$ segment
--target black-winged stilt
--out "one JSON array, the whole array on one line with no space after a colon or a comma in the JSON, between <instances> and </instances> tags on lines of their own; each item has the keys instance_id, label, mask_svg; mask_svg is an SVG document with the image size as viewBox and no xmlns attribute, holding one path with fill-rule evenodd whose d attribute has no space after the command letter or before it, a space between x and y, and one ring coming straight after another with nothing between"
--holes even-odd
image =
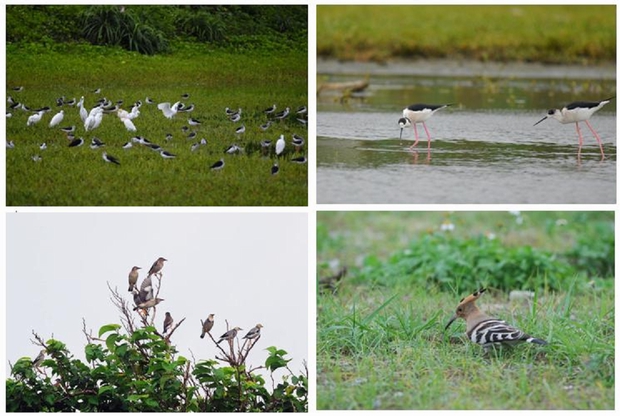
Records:
<instances>
[{"instance_id":1,"label":"black-winged stilt","mask_svg":"<svg viewBox=\"0 0 620 416\"><path fill-rule=\"evenodd\" d=\"M601 101L580 101L571 103L560 109L550 109L545 117L536 123L535 122L534 126L549 118L553 118L563 124L575 123L579 139L578 146L578 157L580 157L583 140L579 126L579 121L584 121L594 135L598 143L601 153L601 160L605 158L601 140L599 136L588 121L594 113L601 109L605 105L610 102L610 100L616 97L611 97Z\"/></svg>"},{"instance_id":2,"label":"black-winged stilt","mask_svg":"<svg viewBox=\"0 0 620 416\"><path fill-rule=\"evenodd\" d=\"M224 164L224 159L220 159L220 160L216 162L212 165L210 167L211 170L220 170L224 167L225 163Z\"/></svg>"},{"instance_id":3,"label":"black-winged stilt","mask_svg":"<svg viewBox=\"0 0 620 416\"><path fill-rule=\"evenodd\" d=\"M171 159L176 158L176 155L170 153L162 149L160 151L160 155L165 159Z\"/></svg>"},{"instance_id":4,"label":"black-winged stilt","mask_svg":"<svg viewBox=\"0 0 620 416\"><path fill-rule=\"evenodd\" d=\"M241 149L240 147L235 144L231 144L225 151L225 153L229 154L233 154L238 153Z\"/></svg>"},{"instance_id":5,"label":"black-winged stilt","mask_svg":"<svg viewBox=\"0 0 620 416\"><path fill-rule=\"evenodd\" d=\"M83 145L84 144L84 140L81 136L80 138L76 138L71 141L68 146L71 147L78 147Z\"/></svg>"},{"instance_id":6,"label":"black-winged stilt","mask_svg":"<svg viewBox=\"0 0 620 416\"><path fill-rule=\"evenodd\" d=\"M399 119L398 123L401 130L400 133L400 137L402 140L402 134L404 127L413 126L415 137L415 141L410 149L418 145L419 139L416 126L417 122L422 124L426 132L428 140L428 148L430 151L431 139L430 134L424 122L429 119L436 111L447 107L453 104L434 105L420 104L413 104L403 110L403 117Z\"/></svg>"},{"instance_id":7,"label":"black-winged stilt","mask_svg":"<svg viewBox=\"0 0 620 416\"><path fill-rule=\"evenodd\" d=\"M278 166L277 162L274 162L273 166L271 168L271 174L274 175L278 174L279 170L279 166Z\"/></svg>"},{"instance_id":8,"label":"black-winged stilt","mask_svg":"<svg viewBox=\"0 0 620 416\"><path fill-rule=\"evenodd\" d=\"M266 114L270 114L274 112L275 112L276 108L277 108L275 103L271 107L267 108L264 110L262 111Z\"/></svg>"},{"instance_id":9,"label":"black-winged stilt","mask_svg":"<svg viewBox=\"0 0 620 416\"><path fill-rule=\"evenodd\" d=\"M97 149L101 147L105 146L105 142L104 144L99 138L95 137L93 137L91 141L90 149Z\"/></svg>"},{"instance_id":10,"label":"black-winged stilt","mask_svg":"<svg viewBox=\"0 0 620 416\"><path fill-rule=\"evenodd\" d=\"M105 152L103 152L102 157L105 162L110 163L117 164L115 165L120 165L120 162L114 157L110 155L109 155Z\"/></svg>"},{"instance_id":11,"label":"black-winged stilt","mask_svg":"<svg viewBox=\"0 0 620 416\"><path fill-rule=\"evenodd\" d=\"M290 109L288 106L286 109L280 112L275 114L274 117L281 120L285 118L289 115L290 111Z\"/></svg>"}]
</instances>

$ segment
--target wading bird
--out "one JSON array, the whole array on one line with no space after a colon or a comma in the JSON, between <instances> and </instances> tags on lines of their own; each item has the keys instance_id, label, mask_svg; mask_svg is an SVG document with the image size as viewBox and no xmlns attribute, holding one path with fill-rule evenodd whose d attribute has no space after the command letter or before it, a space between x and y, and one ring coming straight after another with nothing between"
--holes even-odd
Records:
<instances>
[{"instance_id":1,"label":"wading bird","mask_svg":"<svg viewBox=\"0 0 620 416\"><path fill-rule=\"evenodd\" d=\"M583 139L578 123L584 121L595 137L599 146L601 154L601 159L602 161L605 157L601 140L599 136L588 121L594 113L601 109L605 105L609 103L615 97L611 97L601 101L596 101L592 102L588 101L580 101L571 103L560 109L550 109L545 117L536 123L535 122L534 126L549 118L553 118L563 124L575 123L579 141L578 142L578 156L580 158Z\"/></svg>"},{"instance_id":2,"label":"wading bird","mask_svg":"<svg viewBox=\"0 0 620 416\"><path fill-rule=\"evenodd\" d=\"M437 105L417 104L413 104L403 110L403 117L399 119L398 123L400 128L400 139L402 139L403 128L411 126L413 127L415 136L415 141L410 148L411 149L417 145L419 141L416 124L421 122L426 132L428 140L428 148L430 151L431 143L431 136L426 126L425 121L427 120L437 111L452 105L453 104Z\"/></svg>"}]
</instances>

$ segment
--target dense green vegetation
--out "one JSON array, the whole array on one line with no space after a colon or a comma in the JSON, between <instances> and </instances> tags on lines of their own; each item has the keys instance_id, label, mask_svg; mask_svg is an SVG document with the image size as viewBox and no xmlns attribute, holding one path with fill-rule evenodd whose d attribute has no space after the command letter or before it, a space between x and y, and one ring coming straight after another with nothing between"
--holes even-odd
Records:
<instances>
[{"instance_id":1,"label":"dense green vegetation","mask_svg":"<svg viewBox=\"0 0 620 416\"><path fill-rule=\"evenodd\" d=\"M307 411L308 373L294 374L288 366L287 352L274 346L265 347L269 354L264 366L254 367L248 363L248 358L260 345L260 336L244 340L237 336L219 345L210 331L206 333L205 341L217 348L216 359L191 356L191 360L178 354L174 333L185 321L185 317L161 334L155 326L157 307L141 309L142 313L134 312L132 304L116 291L111 291L110 298L119 312L121 324L108 324L101 327L96 335L86 329L85 323L83 330L88 342L84 349L85 361L76 358L60 340L51 338L46 340L33 331L33 343L41 348L41 353L37 358L23 357L11 366L11 376L6 381L6 411L11 412L256 412ZM258 369L264 369L271 382L265 379Z\"/></svg>"},{"instance_id":2,"label":"dense green vegetation","mask_svg":"<svg viewBox=\"0 0 620 416\"><path fill-rule=\"evenodd\" d=\"M472 59L486 61L531 61L551 63L570 63L589 64L597 62L616 62L616 7L596 5L588 6L529 6L519 5L497 6L416 6L410 5L388 6L340 6L322 5L317 7L317 42L318 56L344 59L381 61L392 58L429 58Z\"/></svg>"},{"instance_id":3,"label":"dense green vegetation","mask_svg":"<svg viewBox=\"0 0 620 416\"><path fill-rule=\"evenodd\" d=\"M317 408L322 409L610 409L614 407L614 212L462 212L458 213L384 212L320 212L317 219L317 258L319 280L331 275L335 264L348 267L348 272L332 290L321 290L318 296L317 347ZM464 323L459 320L445 333L444 328L460 299L482 285L489 288L478 303L481 309L549 342L548 346L523 345L498 351L490 357L483 354L480 347L462 338ZM534 293L534 298L509 296L510 291L527 290Z\"/></svg>"},{"instance_id":4,"label":"dense green vegetation","mask_svg":"<svg viewBox=\"0 0 620 416\"><path fill-rule=\"evenodd\" d=\"M291 145L291 135L297 134L307 139L307 129L294 112L299 106L307 105L307 41L304 28L274 37L275 29L262 29L254 35L226 30L225 38L217 42L190 41L191 35L171 37L163 26L156 28L170 40L170 52L151 55L124 50L121 46L95 46L84 42L62 41L73 38L74 33L63 35L60 26L62 13L92 10L81 6L33 7L31 19L40 19L45 9L50 33L59 33L54 39L35 30L32 37L9 35L13 42L7 45L7 91L15 100L32 108L53 107L39 124L26 126L30 112L15 109L7 120L7 140L15 143L15 149L7 149L7 205L24 205L298 205L307 205L307 164L292 163L290 159L306 154L307 143L297 151ZM124 101L123 108L129 111L134 102L142 100L141 115L133 121L138 131L129 132L114 114L106 114L99 128L86 133L75 106L55 107L57 98L78 99L82 96L89 110L99 98ZM147 95L157 103L182 101L181 94L189 94L186 105L195 104L195 111L179 114L171 120L164 117L155 104L146 104ZM65 134L48 126L52 116L62 109L66 114L61 126L76 126L76 137L84 137L85 146L70 149ZM126 6L125 13L154 18L171 10L205 14L206 9ZM126 150L120 147L138 134L178 156L173 160L165 160L156 152L141 146ZM275 103L281 111L288 107L293 111L285 120L276 120L266 132L258 128L270 118L262 111ZM237 15L242 22L254 8L239 7L217 8L221 13L246 12ZM187 127L190 116L203 123L191 129L197 136L190 141L180 128ZM288 144L280 158L274 156L274 143L282 133ZM232 123L225 114L226 107L243 110L241 121ZM101 155L104 150L121 160L121 167L104 163ZM93 136L101 139L107 146L98 150L88 149ZM244 149L239 155L228 155L223 152L234 143ZM30 7L9 7L7 21ZM223 157L227 166L221 171L210 171L209 167ZM264 153L259 145L261 140L272 140L271 149ZM208 144L191 152L191 147L204 137ZM243 123L247 132L238 136L234 130ZM276 6L264 9L275 13L289 8ZM277 160L280 172L272 177L271 169ZM25 87L19 92L10 89L17 86ZM43 142L47 144L47 150L38 149ZM35 154L43 159L33 163ZM168 132L173 138L166 142Z\"/></svg>"},{"instance_id":5,"label":"dense green vegetation","mask_svg":"<svg viewBox=\"0 0 620 416\"><path fill-rule=\"evenodd\" d=\"M118 45L127 49L149 54L173 51L184 41L208 42L210 47L225 48L230 50L263 49L270 46L285 49L307 50L307 6L201 6L197 5L179 6L21 6L9 5L7 9L7 43L29 43L44 44L53 48L60 47L67 42L90 42L97 45Z\"/></svg>"}]
</instances>

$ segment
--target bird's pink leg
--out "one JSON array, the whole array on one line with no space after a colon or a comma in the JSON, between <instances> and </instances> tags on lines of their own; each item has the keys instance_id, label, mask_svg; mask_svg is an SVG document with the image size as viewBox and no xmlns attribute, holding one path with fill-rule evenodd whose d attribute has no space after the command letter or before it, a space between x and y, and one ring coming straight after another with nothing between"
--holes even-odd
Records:
<instances>
[{"instance_id":1,"label":"bird's pink leg","mask_svg":"<svg viewBox=\"0 0 620 416\"><path fill-rule=\"evenodd\" d=\"M578 143L578 157L580 157L581 153L582 143L583 145L583 140L578 123L577 121L576 124L576 128L578 135L579 140Z\"/></svg>"},{"instance_id":2,"label":"bird's pink leg","mask_svg":"<svg viewBox=\"0 0 620 416\"><path fill-rule=\"evenodd\" d=\"M411 149L416 146L417 146L419 139L417 131L416 123L412 123L414 131L415 136L415 140L414 144L410 146L410 150Z\"/></svg>"},{"instance_id":3,"label":"bird's pink leg","mask_svg":"<svg viewBox=\"0 0 620 416\"><path fill-rule=\"evenodd\" d=\"M422 123L427 135L428 141L427 145L429 150L430 150L431 144L431 138L428 130L424 122L422 122Z\"/></svg>"},{"instance_id":4,"label":"bird's pink leg","mask_svg":"<svg viewBox=\"0 0 620 416\"><path fill-rule=\"evenodd\" d=\"M605 157L605 155L603 149L602 142L600 138L594 129L593 129L588 120L585 120L585 122L592 132L597 140L601 153L602 158L601 159L602 161Z\"/></svg>"}]
</instances>

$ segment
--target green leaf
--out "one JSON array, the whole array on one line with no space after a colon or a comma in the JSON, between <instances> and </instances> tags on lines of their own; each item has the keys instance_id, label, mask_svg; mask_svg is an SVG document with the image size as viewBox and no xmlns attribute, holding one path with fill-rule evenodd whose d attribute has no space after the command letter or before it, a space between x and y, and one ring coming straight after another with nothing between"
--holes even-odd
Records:
<instances>
[{"instance_id":1,"label":"green leaf","mask_svg":"<svg viewBox=\"0 0 620 416\"><path fill-rule=\"evenodd\" d=\"M119 336L118 334L112 334L108 336L106 340L106 345L109 351L114 352L116 348L116 344L115 343Z\"/></svg>"},{"instance_id":2,"label":"green leaf","mask_svg":"<svg viewBox=\"0 0 620 416\"><path fill-rule=\"evenodd\" d=\"M105 333L111 331L115 331L117 330L122 326L118 324L109 324L101 327L99 331L99 337L100 337Z\"/></svg>"}]
</instances>

